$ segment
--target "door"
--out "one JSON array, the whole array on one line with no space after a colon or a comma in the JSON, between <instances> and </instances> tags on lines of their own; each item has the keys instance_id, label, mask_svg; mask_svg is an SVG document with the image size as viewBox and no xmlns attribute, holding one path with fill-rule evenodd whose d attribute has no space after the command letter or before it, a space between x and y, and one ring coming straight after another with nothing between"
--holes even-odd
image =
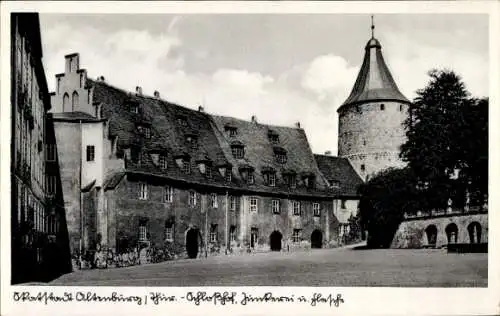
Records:
<instances>
[{"instance_id":1,"label":"door","mask_svg":"<svg viewBox=\"0 0 500 316\"><path fill-rule=\"evenodd\" d=\"M281 249L282 235L279 231L275 231L271 233L270 238L270 245L271 251L280 251Z\"/></svg>"},{"instance_id":2,"label":"door","mask_svg":"<svg viewBox=\"0 0 500 316\"><path fill-rule=\"evenodd\" d=\"M313 231L311 235L311 248L322 248L322 232L319 230L317 229Z\"/></svg>"},{"instance_id":3,"label":"door","mask_svg":"<svg viewBox=\"0 0 500 316\"><path fill-rule=\"evenodd\" d=\"M198 247L199 249L198 241L198 237L199 233L198 229L191 229L187 232L186 237L186 250L189 258L196 258L198 254Z\"/></svg>"}]
</instances>

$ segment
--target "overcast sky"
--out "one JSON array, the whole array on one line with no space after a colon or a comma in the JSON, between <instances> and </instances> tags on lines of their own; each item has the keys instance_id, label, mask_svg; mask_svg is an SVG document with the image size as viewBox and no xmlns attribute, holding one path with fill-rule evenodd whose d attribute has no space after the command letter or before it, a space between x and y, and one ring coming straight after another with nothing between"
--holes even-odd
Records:
<instances>
[{"instance_id":1,"label":"overcast sky","mask_svg":"<svg viewBox=\"0 0 500 316\"><path fill-rule=\"evenodd\" d=\"M249 120L253 114L263 123L290 126L299 121L306 132L314 152L321 153L327 150L337 153L338 116L335 112L350 92L364 55L364 47L370 36L370 16L341 14L291 15L92 15L40 14L45 68L50 90L54 89L54 74L64 72L64 55L75 52L80 53L80 68L86 68L91 79L102 75L113 85L133 91L136 86L142 86L143 93L151 95L157 89L165 99L195 109L202 103L208 113L233 116ZM484 15L436 15L380 14L375 16L375 37L380 40L385 59L401 91L410 99L415 98L415 90L424 87L428 79L427 72L433 68L451 68L462 76L470 92L476 96L488 96L488 17Z\"/></svg>"}]
</instances>

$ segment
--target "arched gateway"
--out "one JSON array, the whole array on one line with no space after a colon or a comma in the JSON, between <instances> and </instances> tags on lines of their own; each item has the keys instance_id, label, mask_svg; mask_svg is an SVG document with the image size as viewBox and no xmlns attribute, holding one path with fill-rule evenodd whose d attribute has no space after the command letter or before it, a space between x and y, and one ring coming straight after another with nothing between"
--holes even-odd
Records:
<instances>
[{"instance_id":1,"label":"arched gateway","mask_svg":"<svg viewBox=\"0 0 500 316\"><path fill-rule=\"evenodd\" d=\"M282 234L278 231L273 231L270 236L270 245L271 251L280 251L281 249L282 238Z\"/></svg>"},{"instance_id":2,"label":"arched gateway","mask_svg":"<svg viewBox=\"0 0 500 316\"><path fill-rule=\"evenodd\" d=\"M311 248L322 248L322 232L319 230L317 229L313 231L311 235Z\"/></svg>"},{"instance_id":3,"label":"arched gateway","mask_svg":"<svg viewBox=\"0 0 500 316\"><path fill-rule=\"evenodd\" d=\"M198 238L199 236L199 230L194 228L190 228L186 234L186 250L189 258L196 258L198 254L199 244Z\"/></svg>"}]
</instances>

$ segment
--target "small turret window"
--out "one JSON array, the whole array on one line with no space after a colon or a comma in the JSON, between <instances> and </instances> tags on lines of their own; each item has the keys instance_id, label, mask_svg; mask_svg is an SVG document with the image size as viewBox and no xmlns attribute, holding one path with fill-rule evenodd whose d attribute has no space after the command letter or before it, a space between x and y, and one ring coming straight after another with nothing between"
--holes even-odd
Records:
<instances>
[{"instance_id":1,"label":"small turret window","mask_svg":"<svg viewBox=\"0 0 500 316\"><path fill-rule=\"evenodd\" d=\"M365 164L362 164L360 168L362 169L360 170L364 172L365 170Z\"/></svg>"},{"instance_id":2,"label":"small turret window","mask_svg":"<svg viewBox=\"0 0 500 316\"><path fill-rule=\"evenodd\" d=\"M385 110L385 104L380 104L380 110Z\"/></svg>"}]
</instances>

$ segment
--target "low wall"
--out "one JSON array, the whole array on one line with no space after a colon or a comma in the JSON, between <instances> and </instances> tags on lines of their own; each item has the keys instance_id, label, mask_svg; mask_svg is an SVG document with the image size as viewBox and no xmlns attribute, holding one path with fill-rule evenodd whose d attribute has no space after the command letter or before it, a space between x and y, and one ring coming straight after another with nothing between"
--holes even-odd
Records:
<instances>
[{"instance_id":1,"label":"low wall","mask_svg":"<svg viewBox=\"0 0 500 316\"><path fill-rule=\"evenodd\" d=\"M406 220L401 223L392 241L391 248L413 248L434 247L438 248L448 245L448 237L446 233L446 229L450 224L454 224L458 227L455 243L471 243L471 240L468 228L471 223L479 223L480 227L480 243L488 243L488 214L458 214L456 215L451 215L431 218ZM435 226L437 230L436 241L435 245L429 243L428 237L425 230L431 225Z\"/></svg>"}]
</instances>

